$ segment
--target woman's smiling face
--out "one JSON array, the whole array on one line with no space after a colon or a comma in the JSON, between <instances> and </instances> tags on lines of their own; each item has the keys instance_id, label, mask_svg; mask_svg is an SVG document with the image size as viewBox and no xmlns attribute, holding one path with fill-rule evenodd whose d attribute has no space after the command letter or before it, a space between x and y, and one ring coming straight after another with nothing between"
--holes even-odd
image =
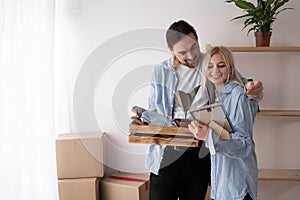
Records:
<instances>
[{"instance_id":1,"label":"woman's smiling face","mask_svg":"<svg viewBox=\"0 0 300 200\"><path fill-rule=\"evenodd\" d=\"M224 85L228 77L229 73L228 67L227 67L223 57L221 54L217 53L212 56L208 65L206 75L209 81L210 81L216 85L218 87Z\"/></svg>"}]
</instances>

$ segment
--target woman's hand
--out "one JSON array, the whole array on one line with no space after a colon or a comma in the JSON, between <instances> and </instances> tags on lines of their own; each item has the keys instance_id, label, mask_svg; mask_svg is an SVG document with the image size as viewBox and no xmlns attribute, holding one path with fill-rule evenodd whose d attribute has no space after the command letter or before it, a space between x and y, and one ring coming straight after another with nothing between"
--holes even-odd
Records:
<instances>
[{"instance_id":1,"label":"woman's hand","mask_svg":"<svg viewBox=\"0 0 300 200\"><path fill-rule=\"evenodd\" d=\"M193 121L188 125L189 131L193 133L194 137L199 140L207 141L209 127L205 124L202 123L198 121Z\"/></svg>"}]
</instances>

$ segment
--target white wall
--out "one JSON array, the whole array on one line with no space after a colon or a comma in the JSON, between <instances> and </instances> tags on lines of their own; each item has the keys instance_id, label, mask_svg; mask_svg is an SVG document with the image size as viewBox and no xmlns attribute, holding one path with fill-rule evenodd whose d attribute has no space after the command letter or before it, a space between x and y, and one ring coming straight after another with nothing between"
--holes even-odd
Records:
<instances>
[{"instance_id":1,"label":"white wall","mask_svg":"<svg viewBox=\"0 0 300 200\"><path fill-rule=\"evenodd\" d=\"M111 0L69 0L67 1L57 1L57 5L55 57L56 93L63 98L57 99L57 133L76 131L102 131L107 132L110 149L109 160L109 165L114 168L127 171L144 171L144 157L146 146L128 144L127 139L129 118L132 114L129 109L134 104L146 106L149 75L153 65L169 56L164 40L164 33L167 27L174 21L184 19L191 23L195 28L199 36L199 40L202 47L207 43L235 46L254 46L254 39L251 32L247 37L247 32L242 30L242 21L229 21L234 17L242 13L232 5L220 0L212 0L162 1L154 0L150 1L132 0L121 1ZM297 80L300 73L300 53L268 53L256 54L236 53L237 68L246 76L263 81L265 89L265 97L261 104L261 108L280 109L300 109L299 92ZM299 118L265 117L257 117L255 128L255 138L259 163L260 168L300 168L300 158L298 152L300 152ZM295 10L281 13L274 25L274 30L271 42L271 46L300 46L299 36L300 2L295 0L288 3L289 8L294 6ZM297 197L300 193L300 183L259 182L259 199L265 200L288 199ZM74 99L75 109L70 104ZM262 54L268 57L263 59Z\"/></svg>"}]
</instances>

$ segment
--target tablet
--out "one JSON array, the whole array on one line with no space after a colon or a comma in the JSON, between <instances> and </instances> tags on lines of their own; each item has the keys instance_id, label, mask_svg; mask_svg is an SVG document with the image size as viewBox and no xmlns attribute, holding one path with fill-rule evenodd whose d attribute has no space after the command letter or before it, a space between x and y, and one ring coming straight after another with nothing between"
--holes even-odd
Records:
<instances>
[{"instance_id":1,"label":"tablet","mask_svg":"<svg viewBox=\"0 0 300 200\"><path fill-rule=\"evenodd\" d=\"M228 116L224 106L223 103L215 103L206 106L195 108L190 109L189 112L194 120L196 120L205 124L209 124L212 121L216 122L218 125L222 127L230 133L234 133L234 129L231 122L229 117Z\"/></svg>"}]
</instances>

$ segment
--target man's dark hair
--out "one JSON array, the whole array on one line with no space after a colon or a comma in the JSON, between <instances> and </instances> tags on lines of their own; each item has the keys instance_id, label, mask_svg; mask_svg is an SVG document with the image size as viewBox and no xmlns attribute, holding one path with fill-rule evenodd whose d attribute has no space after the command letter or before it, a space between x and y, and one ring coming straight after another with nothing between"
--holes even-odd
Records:
<instances>
[{"instance_id":1,"label":"man's dark hair","mask_svg":"<svg viewBox=\"0 0 300 200\"><path fill-rule=\"evenodd\" d=\"M195 36L197 40L198 38L198 37L194 28L184 20L180 20L178 21L173 23L168 29L166 33L166 38L168 47L172 50L173 46L185 36L191 33L193 33Z\"/></svg>"}]
</instances>

